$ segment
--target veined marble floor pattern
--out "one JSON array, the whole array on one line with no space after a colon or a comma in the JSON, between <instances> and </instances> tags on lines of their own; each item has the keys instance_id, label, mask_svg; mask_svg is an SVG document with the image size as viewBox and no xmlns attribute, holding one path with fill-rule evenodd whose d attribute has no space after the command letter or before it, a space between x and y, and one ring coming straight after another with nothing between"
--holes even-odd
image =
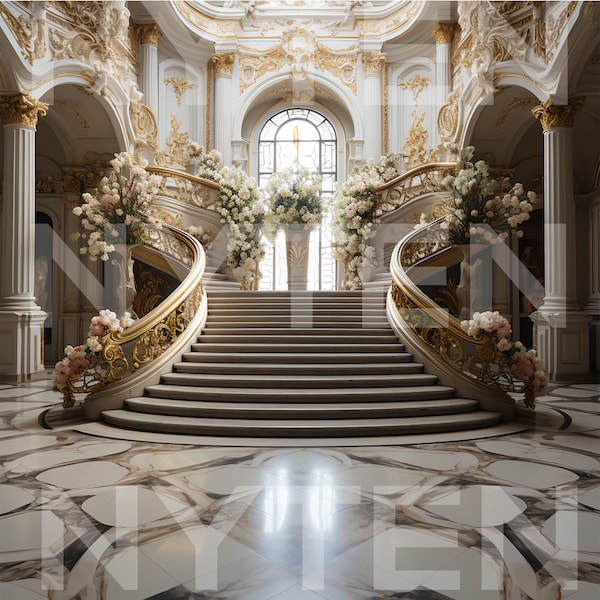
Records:
<instances>
[{"instance_id":1,"label":"veined marble floor pattern","mask_svg":"<svg viewBox=\"0 0 600 600\"><path fill-rule=\"evenodd\" d=\"M575 600L600 598L600 384L557 387L539 402L535 420L525 431L506 436L472 440L405 444L384 447L268 448L223 447L106 439L80 433L68 427L48 431L38 424L39 413L59 401L48 380L20 386L0 385L0 562L0 600L141 599L164 600L372 600L382 598L429 600L545 599L564 598Z\"/></svg>"}]
</instances>

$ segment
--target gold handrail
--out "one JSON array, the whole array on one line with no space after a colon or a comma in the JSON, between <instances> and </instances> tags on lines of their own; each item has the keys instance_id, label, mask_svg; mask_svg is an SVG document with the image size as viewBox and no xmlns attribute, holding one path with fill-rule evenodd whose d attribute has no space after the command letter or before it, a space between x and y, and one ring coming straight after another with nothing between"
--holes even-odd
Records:
<instances>
[{"instance_id":1,"label":"gold handrail","mask_svg":"<svg viewBox=\"0 0 600 600\"><path fill-rule=\"evenodd\" d=\"M164 355L195 317L204 299L202 279L206 262L204 250L198 240L184 231L164 223L161 228L149 230L145 245L167 256L179 266L186 269L187 273L177 288L153 309L121 333L108 333L100 339L102 350L86 354L89 364L85 370L69 377L63 393L63 407L68 408L76 402L74 395L83 393L92 395L108 385L123 381L139 371L159 356Z\"/></svg>"},{"instance_id":2,"label":"gold handrail","mask_svg":"<svg viewBox=\"0 0 600 600\"><path fill-rule=\"evenodd\" d=\"M450 247L447 231L439 227L444 220L440 218L423 228L411 232L399 242L393 252L390 264L392 283L388 297L388 308L401 320L395 319L407 331L417 337L429 352L438 358L438 365L444 365L456 375L466 380L472 390L479 383L503 392L506 401L512 402L507 392L524 392L524 383L513 376L507 357L497 347L496 336L483 331L475 337L469 336L462 328L459 320L437 304L413 282L406 270L417 261ZM419 256L414 254L418 246Z\"/></svg>"},{"instance_id":3,"label":"gold handrail","mask_svg":"<svg viewBox=\"0 0 600 600\"><path fill-rule=\"evenodd\" d=\"M181 177L187 179L193 183L210 187L216 189L220 189L220 185L216 182L212 180L196 176L173 168L156 166L149 166L145 168L148 172L167 177Z\"/></svg>"},{"instance_id":4,"label":"gold handrail","mask_svg":"<svg viewBox=\"0 0 600 600\"><path fill-rule=\"evenodd\" d=\"M160 194L201 208L208 208L215 202L222 187L216 182L212 180L196 176L189 173L168 167L150 166L145 168L150 173L162 176ZM178 184L175 190L169 184L169 180Z\"/></svg>"}]
</instances>

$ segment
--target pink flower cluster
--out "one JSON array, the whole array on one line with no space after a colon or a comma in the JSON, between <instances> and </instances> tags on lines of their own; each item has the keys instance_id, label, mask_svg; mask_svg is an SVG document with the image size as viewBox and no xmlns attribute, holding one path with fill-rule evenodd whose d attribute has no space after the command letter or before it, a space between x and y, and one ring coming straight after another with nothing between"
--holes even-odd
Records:
<instances>
[{"instance_id":1,"label":"pink flower cluster","mask_svg":"<svg viewBox=\"0 0 600 600\"><path fill-rule=\"evenodd\" d=\"M70 345L66 346L64 350L65 355L63 359L56 363L53 382L55 390L63 393L69 390L69 380L77 377L94 365L98 354L102 349L101 338L110 333L120 333L125 329L131 326L134 322L129 312L125 312L120 320L113 311L106 309L100 311L99 315L92 318L89 326L87 342L74 347Z\"/></svg>"},{"instance_id":2,"label":"pink flower cluster","mask_svg":"<svg viewBox=\"0 0 600 600\"><path fill-rule=\"evenodd\" d=\"M519 341L513 342L509 339L512 333L509 321L497 311L486 311L481 313L475 312L471 320L465 320L461 322L462 329L472 337L476 337L483 331L493 334L497 337L497 348L509 358L511 374L524 382L525 404L530 408L535 407L535 398L544 392L547 382L547 377L543 363L539 358L535 349L528 349Z\"/></svg>"}]
</instances>

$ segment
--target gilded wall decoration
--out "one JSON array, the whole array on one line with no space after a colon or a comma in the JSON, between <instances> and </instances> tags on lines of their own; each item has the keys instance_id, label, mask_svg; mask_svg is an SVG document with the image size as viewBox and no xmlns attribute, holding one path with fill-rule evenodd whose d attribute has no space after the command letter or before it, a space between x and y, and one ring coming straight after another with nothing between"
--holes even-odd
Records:
<instances>
[{"instance_id":1,"label":"gilded wall decoration","mask_svg":"<svg viewBox=\"0 0 600 600\"><path fill-rule=\"evenodd\" d=\"M386 37L404 27L414 18L422 8L421 2L408 1L398 3L398 9L392 14L384 18L361 20L359 24L360 34L368 37L375 36L379 37L386 36Z\"/></svg>"},{"instance_id":2,"label":"gilded wall decoration","mask_svg":"<svg viewBox=\"0 0 600 600\"><path fill-rule=\"evenodd\" d=\"M408 169L425 163L427 154L425 149L428 138L428 131L423 125L426 113L425 111L419 116L416 109L411 112L412 119L412 123L404 146L402 150L402 154L404 161L404 166Z\"/></svg>"},{"instance_id":3,"label":"gilded wall decoration","mask_svg":"<svg viewBox=\"0 0 600 600\"><path fill-rule=\"evenodd\" d=\"M327 72L336 77L341 83L349 88L356 94L356 64L358 53L358 48L354 46L338 50L333 49L319 42L311 32L297 26L290 29L282 35L281 43L265 50L258 49L246 46L240 46L238 57L240 73L240 93L243 93L261 77L267 73L279 71L286 67L290 68L293 79L299 80L308 78L309 70Z\"/></svg>"},{"instance_id":4,"label":"gilded wall decoration","mask_svg":"<svg viewBox=\"0 0 600 600\"><path fill-rule=\"evenodd\" d=\"M17 17L12 13L10 7L5 3L0 1L0 15L13 35L17 43L20 52L24 59L31 65L34 63L34 54L32 46L32 35L30 22L23 16Z\"/></svg>"},{"instance_id":5,"label":"gilded wall decoration","mask_svg":"<svg viewBox=\"0 0 600 600\"><path fill-rule=\"evenodd\" d=\"M182 98L186 91L196 88L195 84L185 77L173 77L165 78L164 83L167 85L171 85L175 94L177 106L180 107Z\"/></svg>"},{"instance_id":6,"label":"gilded wall decoration","mask_svg":"<svg viewBox=\"0 0 600 600\"><path fill-rule=\"evenodd\" d=\"M170 116L171 127L166 142L166 150L156 153L154 160L158 166L168 166L176 168L184 168L189 165L191 157L190 150L191 141L189 132L185 131L180 131L181 122L173 112Z\"/></svg>"},{"instance_id":7,"label":"gilded wall decoration","mask_svg":"<svg viewBox=\"0 0 600 600\"><path fill-rule=\"evenodd\" d=\"M437 124L441 142L446 143L454 141L459 130L459 122L460 118L459 109L459 99L462 92L462 88L458 87L449 94L448 99L441 107L438 113Z\"/></svg>"},{"instance_id":8,"label":"gilded wall decoration","mask_svg":"<svg viewBox=\"0 0 600 600\"><path fill-rule=\"evenodd\" d=\"M398 87L411 90L412 94L413 102L418 107L418 99L423 90L427 88L431 82L430 78L424 76L417 74L405 82L398 83Z\"/></svg>"},{"instance_id":9,"label":"gilded wall decoration","mask_svg":"<svg viewBox=\"0 0 600 600\"><path fill-rule=\"evenodd\" d=\"M140 102L132 101L129 107L129 113L132 124L137 140L156 150L158 146L158 129L155 115L149 107Z\"/></svg>"}]
</instances>

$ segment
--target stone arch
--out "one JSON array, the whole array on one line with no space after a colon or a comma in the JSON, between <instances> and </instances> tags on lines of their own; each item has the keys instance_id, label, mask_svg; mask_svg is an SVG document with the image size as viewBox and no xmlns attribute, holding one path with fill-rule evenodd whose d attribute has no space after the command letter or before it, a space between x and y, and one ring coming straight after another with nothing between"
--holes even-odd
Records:
<instances>
[{"instance_id":1,"label":"stone arch","mask_svg":"<svg viewBox=\"0 0 600 600\"><path fill-rule=\"evenodd\" d=\"M256 140L261 127L274 114L289 107L308 108L322 113L334 126L339 143L338 152L344 154L344 147L354 144L361 147L364 140L364 129L356 99L339 85L334 85L321 75L311 75L315 83L313 89L314 94L312 98L302 97L294 98L291 92L290 78L288 73L271 77L254 87L245 98L233 124L232 140L246 140L253 152L256 145ZM354 157L351 150L347 159L352 161ZM345 161L339 160L338 164L343 165ZM250 166L254 157L250 156Z\"/></svg>"}]
</instances>

